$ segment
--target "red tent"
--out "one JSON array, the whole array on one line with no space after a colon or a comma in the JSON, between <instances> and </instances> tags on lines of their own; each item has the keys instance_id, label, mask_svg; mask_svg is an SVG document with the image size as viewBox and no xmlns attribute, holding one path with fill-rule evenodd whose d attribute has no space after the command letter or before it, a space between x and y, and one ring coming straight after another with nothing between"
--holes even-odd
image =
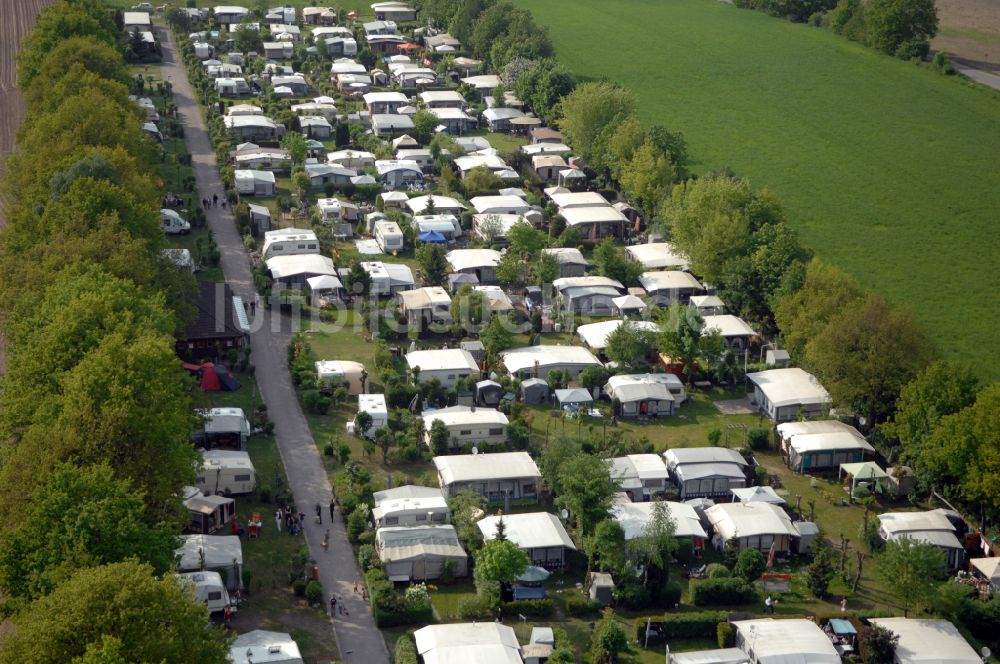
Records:
<instances>
[{"instance_id":1,"label":"red tent","mask_svg":"<svg viewBox=\"0 0 1000 664\"><path fill-rule=\"evenodd\" d=\"M201 372L201 377L200 386L203 391L217 391L221 389L221 383L215 369L214 364L210 363L206 363L200 366Z\"/></svg>"}]
</instances>

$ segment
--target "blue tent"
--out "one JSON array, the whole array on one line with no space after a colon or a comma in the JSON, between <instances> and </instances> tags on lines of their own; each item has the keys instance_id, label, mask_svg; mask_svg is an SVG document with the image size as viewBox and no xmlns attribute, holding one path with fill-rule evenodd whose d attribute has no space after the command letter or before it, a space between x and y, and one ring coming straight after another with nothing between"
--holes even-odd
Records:
<instances>
[{"instance_id":1,"label":"blue tent","mask_svg":"<svg viewBox=\"0 0 1000 664\"><path fill-rule=\"evenodd\" d=\"M439 232L432 230L418 234L417 238L419 241L427 243L442 244L447 242L446 238Z\"/></svg>"}]
</instances>

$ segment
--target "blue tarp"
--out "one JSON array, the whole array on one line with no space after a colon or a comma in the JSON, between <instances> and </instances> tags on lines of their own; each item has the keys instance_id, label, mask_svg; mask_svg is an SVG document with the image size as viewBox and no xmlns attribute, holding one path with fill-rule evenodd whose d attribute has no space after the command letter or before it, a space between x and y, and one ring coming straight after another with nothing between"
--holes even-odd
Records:
<instances>
[{"instance_id":1,"label":"blue tarp","mask_svg":"<svg viewBox=\"0 0 1000 664\"><path fill-rule=\"evenodd\" d=\"M431 230L421 233L417 237L417 239L422 242L440 244L448 242L443 235L436 231Z\"/></svg>"},{"instance_id":2,"label":"blue tarp","mask_svg":"<svg viewBox=\"0 0 1000 664\"><path fill-rule=\"evenodd\" d=\"M853 635L858 634L850 621L845 619L831 619L830 624L831 628L836 635Z\"/></svg>"}]
</instances>

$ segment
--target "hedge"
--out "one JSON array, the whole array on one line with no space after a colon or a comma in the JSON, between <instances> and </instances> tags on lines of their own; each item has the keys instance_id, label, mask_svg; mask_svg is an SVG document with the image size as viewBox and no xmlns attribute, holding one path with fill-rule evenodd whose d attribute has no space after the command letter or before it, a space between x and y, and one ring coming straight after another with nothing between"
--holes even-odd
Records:
<instances>
[{"instance_id":1,"label":"hedge","mask_svg":"<svg viewBox=\"0 0 1000 664\"><path fill-rule=\"evenodd\" d=\"M647 623L652 622L665 639L713 638L717 637L717 624L727 620L727 613L723 611L702 611L700 612L689 612L637 618L635 622L636 637L639 642L644 641Z\"/></svg>"},{"instance_id":2,"label":"hedge","mask_svg":"<svg viewBox=\"0 0 1000 664\"><path fill-rule=\"evenodd\" d=\"M543 617L551 617L554 613L554 605L552 599L540 599L536 600L517 600L502 604L505 615L514 615L521 614L526 616Z\"/></svg>"},{"instance_id":3,"label":"hedge","mask_svg":"<svg viewBox=\"0 0 1000 664\"><path fill-rule=\"evenodd\" d=\"M422 604L417 604L407 599L407 597L395 591L393 584L387 579L382 571L378 569L372 569L365 573L365 580L369 593L374 618L377 626L383 628L413 624L425 624L433 621L433 611L430 603Z\"/></svg>"},{"instance_id":4,"label":"hedge","mask_svg":"<svg viewBox=\"0 0 1000 664\"><path fill-rule=\"evenodd\" d=\"M724 578L707 579L690 583L691 602L696 606L731 606L747 604L756 601L757 594L754 588L742 578L730 577Z\"/></svg>"},{"instance_id":5,"label":"hedge","mask_svg":"<svg viewBox=\"0 0 1000 664\"><path fill-rule=\"evenodd\" d=\"M456 609L458 618L471 620L478 619L489 619L493 617L494 612L492 603L489 599L475 595L460 600Z\"/></svg>"},{"instance_id":6,"label":"hedge","mask_svg":"<svg viewBox=\"0 0 1000 664\"><path fill-rule=\"evenodd\" d=\"M720 622L717 626L717 644L720 649L731 648L735 646L735 633L730 623L726 622Z\"/></svg>"},{"instance_id":7,"label":"hedge","mask_svg":"<svg viewBox=\"0 0 1000 664\"><path fill-rule=\"evenodd\" d=\"M411 634L407 633L400 636L397 640L395 645L394 664L418 664L418 657L414 640Z\"/></svg>"},{"instance_id":8,"label":"hedge","mask_svg":"<svg viewBox=\"0 0 1000 664\"><path fill-rule=\"evenodd\" d=\"M580 595L574 594L569 594L565 600L565 607L567 612L572 616L579 617L593 616L600 612L603 607L601 602L594 600L590 600Z\"/></svg>"}]
</instances>

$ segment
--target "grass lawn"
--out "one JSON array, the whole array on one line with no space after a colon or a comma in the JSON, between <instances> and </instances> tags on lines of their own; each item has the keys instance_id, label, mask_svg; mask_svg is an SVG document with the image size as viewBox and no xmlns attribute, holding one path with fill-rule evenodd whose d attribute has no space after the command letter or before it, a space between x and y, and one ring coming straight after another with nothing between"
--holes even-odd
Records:
<instances>
[{"instance_id":1,"label":"grass lawn","mask_svg":"<svg viewBox=\"0 0 1000 664\"><path fill-rule=\"evenodd\" d=\"M1000 94L874 52L831 33L736 8L716 0L622 0L611 5L601 0L516 0L552 31L560 61L583 78L618 80L639 95L641 116L647 124L659 123L685 134L697 173L727 167L778 194L808 247L857 276L862 282L913 308L947 354L976 362L984 378L1000 378L1000 356L983 357L980 351L1000 322L1000 308L982 306L999 285L1000 253L996 251L996 210L1000 209ZM607 45L602 49L580 48L594 42Z\"/></svg>"}]
</instances>

